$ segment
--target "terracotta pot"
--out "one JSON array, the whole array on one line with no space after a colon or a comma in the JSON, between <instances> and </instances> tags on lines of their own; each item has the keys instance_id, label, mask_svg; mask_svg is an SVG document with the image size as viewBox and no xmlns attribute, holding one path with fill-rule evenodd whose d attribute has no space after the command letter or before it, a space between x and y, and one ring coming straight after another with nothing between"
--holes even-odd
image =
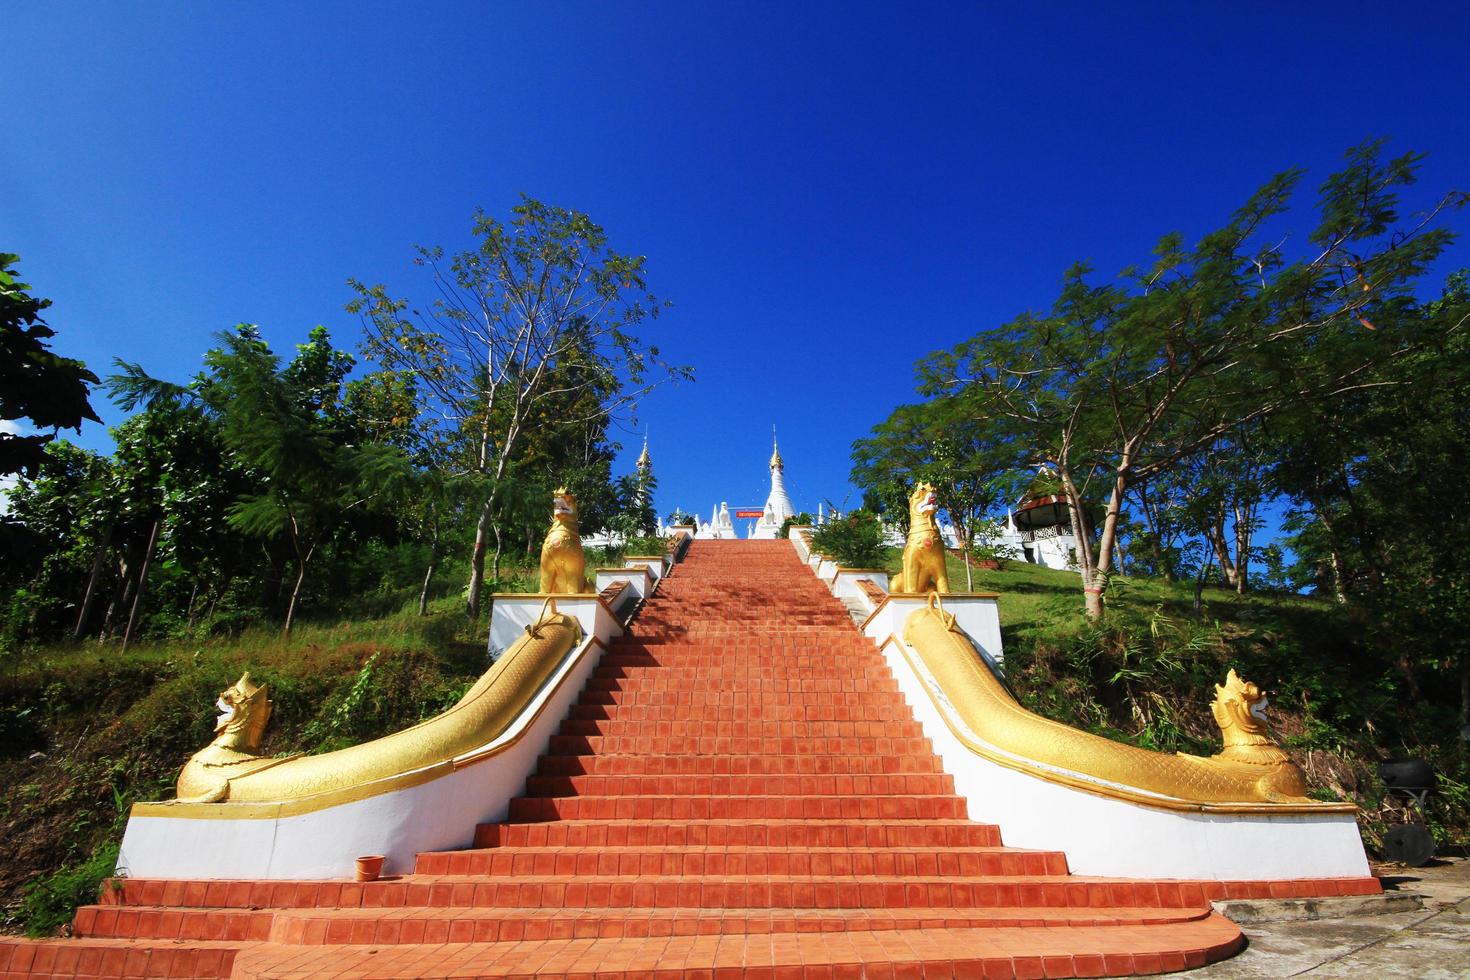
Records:
<instances>
[{"instance_id":1,"label":"terracotta pot","mask_svg":"<svg viewBox=\"0 0 1470 980\"><path fill-rule=\"evenodd\" d=\"M380 876L385 858L383 855L368 855L356 857L356 879L360 882L376 881Z\"/></svg>"}]
</instances>

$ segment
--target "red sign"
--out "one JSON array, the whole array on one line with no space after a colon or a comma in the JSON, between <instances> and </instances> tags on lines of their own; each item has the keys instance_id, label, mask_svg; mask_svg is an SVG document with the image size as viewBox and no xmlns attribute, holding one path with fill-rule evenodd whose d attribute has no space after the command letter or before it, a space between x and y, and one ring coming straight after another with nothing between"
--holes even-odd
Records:
<instances>
[{"instance_id":1,"label":"red sign","mask_svg":"<svg viewBox=\"0 0 1470 980\"><path fill-rule=\"evenodd\" d=\"M751 518L758 519L763 516L763 510L754 510L740 509L735 511L734 517L741 519Z\"/></svg>"}]
</instances>

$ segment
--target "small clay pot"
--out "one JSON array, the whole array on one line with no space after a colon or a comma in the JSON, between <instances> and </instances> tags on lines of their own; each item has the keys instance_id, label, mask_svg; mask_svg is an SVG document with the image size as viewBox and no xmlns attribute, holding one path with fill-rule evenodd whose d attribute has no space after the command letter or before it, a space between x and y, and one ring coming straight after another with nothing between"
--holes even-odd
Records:
<instances>
[{"instance_id":1,"label":"small clay pot","mask_svg":"<svg viewBox=\"0 0 1470 980\"><path fill-rule=\"evenodd\" d=\"M360 882L368 882L377 880L380 876L385 858L384 855L368 855L356 857L356 880Z\"/></svg>"}]
</instances>

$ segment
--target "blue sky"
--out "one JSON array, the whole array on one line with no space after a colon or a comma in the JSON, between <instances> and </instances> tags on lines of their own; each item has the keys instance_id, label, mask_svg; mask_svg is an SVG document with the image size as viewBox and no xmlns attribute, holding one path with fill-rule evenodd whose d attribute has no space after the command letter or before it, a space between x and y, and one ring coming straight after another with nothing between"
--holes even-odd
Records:
<instances>
[{"instance_id":1,"label":"blue sky","mask_svg":"<svg viewBox=\"0 0 1470 980\"><path fill-rule=\"evenodd\" d=\"M414 243L464 247L475 206L504 214L521 192L591 213L621 250L648 255L649 285L676 305L645 334L674 360L695 366L697 382L654 394L639 413L650 432L661 511L763 501L771 424L779 426L789 491L799 508L846 499L849 445L911 394L915 359L1052 300L1063 269L1082 258L1108 274L1145 257L1159 235L1175 228L1192 237L1215 225L1274 171L1301 164L1313 189L1349 146L1373 134L1430 154L1420 180L1424 195L1470 182L1470 74L1464 54L1470 16L1460 5L1286 4L358 4L31 4L6 7L0 98L6 121L0 168L0 249L21 253L23 276L52 301L57 349L106 374L115 355L177 380L195 372L215 330L254 321L285 352L319 322L352 346L360 328L342 309L349 275L423 295L409 260ZM621 466L629 469L641 437L627 432ZM92 425L80 441L105 449L106 432ZM1470 263L1461 244L1439 272ZM110 424L121 417L99 394L96 407Z\"/></svg>"}]
</instances>

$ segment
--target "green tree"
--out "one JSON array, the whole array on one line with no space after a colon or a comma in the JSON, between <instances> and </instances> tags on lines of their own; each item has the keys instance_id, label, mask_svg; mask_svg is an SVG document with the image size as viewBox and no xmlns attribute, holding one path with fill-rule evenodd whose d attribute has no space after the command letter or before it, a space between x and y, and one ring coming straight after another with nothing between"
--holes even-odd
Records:
<instances>
[{"instance_id":1,"label":"green tree","mask_svg":"<svg viewBox=\"0 0 1470 980\"><path fill-rule=\"evenodd\" d=\"M1383 160L1379 141L1349 150L1346 167L1322 184L1319 223L1307 238L1314 252L1293 257L1278 225L1302 172L1286 171L1265 184L1220 228L1188 248L1178 233L1163 237L1148 268L1125 270L1123 285L1090 283L1085 265L1069 271L1049 316L1027 315L929 359L920 367L930 391L964 392L975 419L1009 423L1034 463L1055 472L1074 508L1086 613L1100 617L1129 489L1251 424L1307 401L1338 402L1372 384L1373 367L1402 356L1423 342L1413 317L1404 316L1419 276L1453 239L1438 218L1467 200L1459 191L1445 194L1411 222L1399 221L1399 192L1414 181L1419 155ZM1107 505L1096 538L1086 519L1087 480L1101 482Z\"/></svg>"},{"instance_id":2,"label":"green tree","mask_svg":"<svg viewBox=\"0 0 1470 980\"><path fill-rule=\"evenodd\" d=\"M854 442L852 480L866 494L884 502L887 513L902 512L907 523L907 498L917 482L930 482L942 509L954 524L965 559L968 589L973 587L970 559L979 529L989 513L1018 493L1020 481L1025 478L1014 444L998 436L995 426L973 419L959 400L940 396L919 404L900 406L868 436Z\"/></svg>"},{"instance_id":3,"label":"green tree","mask_svg":"<svg viewBox=\"0 0 1470 980\"><path fill-rule=\"evenodd\" d=\"M11 422L25 418L37 429L52 429L52 434L22 435L0 429L0 476L19 472L34 475L43 461L44 448L55 436L55 430L62 428L79 429L83 419L99 421L88 401L89 385L98 381L81 361L62 357L50 351L45 341L56 334L40 316L51 305L50 300L30 296L28 284L16 280L14 265L20 260L16 254L0 252L0 421Z\"/></svg>"},{"instance_id":4,"label":"green tree","mask_svg":"<svg viewBox=\"0 0 1470 980\"><path fill-rule=\"evenodd\" d=\"M288 543L296 570L284 617L283 632L290 633L311 563L352 513L362 510L408 478L410 465L402 450L382 442L367 441L343 406L343 388L354 359L332 346L325 327L314 328L291 362L283 366L253 325L243 325L219 336L220 346L205 354L206 372L185 388L150 378L137 366L120 362L123 372L109 379L109 387L125 409L174 401L198 406L216 420L223 445L248 474L248 487L229 505L225 520L230 527L249 536Z\"/></svg>"},{"instance_id":5,"label":"green tree","mask_svg":"<svg viewBox=\"0 0 1470 980\"><path fill-rule=\"evenodd\" d=\"M1402 309L1401 317L1416 320L1428 340L1422 345L1374 369L1373 384L1361 389L1347 406L1302 405L1273 428L1279 460L1274 479L1299 506L1289 526L1297 532L1291 544L1300 557L1317 564L1316 580L1357 614L1368 632L1367 648L1377 650L1402 679L1419 713L1433 713L1453 691L1463 767L1470 771L1470 504L1460 488L1470 481L1470 278L1463 272L1452 275L1438 300Z\"/></svg>"},{"instance_id":6,"label":"green tree","mask_svg":"<svg viewBox=\"0 0 1470 980\"><path fill-rule=\"evenodd\" d=\"M416 263L430 271L435 295L432 302L419 306L391 296L385 286L349 282L357 295L347 308L363 317L367 355L389 370L413 371L434 414L457 437L462 448L458 467L482 478L467 604L471 617L480 615L486 553L492 539L502 538L500 498L509 472L544 402L562 402L582 391L602 392L593 414L603 419L627 412L653 385L691 376L690 370L664 363L656 347L643 344L631 331L661 310L663 304L646 288L643 257L621 254L610 247L606 233L586 215L523 197L507 224L479 210L472 224L477 246L448 258L439 248L420 248ZM553 425L585 421L586 416L551 420Z\"/></svg>"}]
</instances>

